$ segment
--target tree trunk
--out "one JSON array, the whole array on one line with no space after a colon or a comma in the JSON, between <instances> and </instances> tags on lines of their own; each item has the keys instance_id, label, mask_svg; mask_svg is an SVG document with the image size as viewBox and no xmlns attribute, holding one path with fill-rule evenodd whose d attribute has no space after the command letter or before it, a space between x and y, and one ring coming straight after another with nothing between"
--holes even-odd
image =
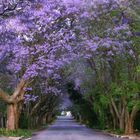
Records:
<instances>
[{"instance_id":1,"label":"tree trunk","mask_svg":"<svg viewBox=\"0 0 140 140\"><path fill-rule=\"evenodd\" d=\"M134 123L134 121L137 113L139 109L138 106L138 104L136 104L132 109L132 110L130 114L127 110L125 114L126 115L125 118L126 118L125 121L125 134L133 134L134 132L134 127L133 129Z\"/></svg>"},{"instance_id":2,"label":"tree trunk","mask_svg":"<svg viewBox=\"0 0 140 140\"><path fill-rule=\"evenodd\" d=\"M125 127L125 134L133 134L134 133L133 126L133 122L130 118Z\"/></svg>"},{"instance_id":3,"label":"tree trunk","mask_svg":"<svg viewBox=\"0 0 140 140\"><path fill-rule=\"evenodd\" d=\"M113 129L115 130L117 127L117 119L115 113L111 104L110 103L109 108L112 118Z\"/></svg>"},{"instance_id":4,"label":"tree trunk","mask_svg":"<svg viewBox=\"0 0 140 140\"><path fill-rule=\"evenodd\" d=\"M119 119L119 128L122 130L126 129L124 127L124 117L122 115Z\"/></svg>"},{"instance_id":5,"label":"tree trunk","mask_svg":"<svg viewBox=\"0 0 140 140\"><path fill-rule=\"evenodd\" d=\"M7 130L14 130L18 128L19 117L18 112L17 104L8 104L7 107Z\"/></svg>"},{"instance_id":6,"label":"tree trunk","mask_svg":"<svg viewBox=\"0 0 140 140\"><path fill-rule=\"evenodd\" d=\"M48 113L47 120L48 123L50 123L52 119L52 114L50 113Z\"/></svg>"},{"instance_id":7,"label":"tree trunk","mask_svg":"<svg viewBox=\"0 0 140 140\"><path fill-rule=\"evenodd\" d=\"M134 122L132 118L131 119L131 115L127 114L125 124L125 134L133 134L134 133L134 129L133 128Z\"/></svg>"},{"instance_id":8,"label":"tree trunk","mask_svg":"<svg viewBox=\"0 0 140 140\"><path fill-rule=\"evenodd\" d=\"M21 79L16 88L14 92L11 96L7 95L7 93L5 93L1 88L0 91L0 99L2 99L6 104L7 102L7 125L6 123L7 130L14 130L18 128L18 124L19 120L20 110L22 107L23 106L19 103L22 102L24 100L24 96L25 90L23 89L27 86L28 82L23 79Z\"/></svg>"}]
</instances>

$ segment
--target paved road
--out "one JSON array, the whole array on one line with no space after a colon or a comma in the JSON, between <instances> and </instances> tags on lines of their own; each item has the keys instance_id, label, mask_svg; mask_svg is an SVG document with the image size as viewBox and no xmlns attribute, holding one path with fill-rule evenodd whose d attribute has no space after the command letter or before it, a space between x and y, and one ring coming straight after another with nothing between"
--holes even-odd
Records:
<instances>
[{"instance_id":1,"label":"paved road","mask_svg":"<svg viewBox=\"0 0 140 140\"><path fill-rule=\"evenodd\" d=\"M54 124L50 126L47 130L42 130L44 131L39 132L35 135L33 136L31 140L120 140L119 138L115 138L104 134L100 132L95 132L94 130L86 128L84 125L81 125L74 121L72 118L68 117L58 117L58 118ZM129 140L127 139L122 139L125 140Z\"/></svg>"}]
</instances>

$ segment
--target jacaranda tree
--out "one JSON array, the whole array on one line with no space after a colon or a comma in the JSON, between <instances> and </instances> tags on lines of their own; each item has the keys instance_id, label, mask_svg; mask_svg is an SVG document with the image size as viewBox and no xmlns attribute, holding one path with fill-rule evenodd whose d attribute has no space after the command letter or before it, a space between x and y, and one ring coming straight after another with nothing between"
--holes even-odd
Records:
<instances>
[{"instance_id":1,"label":"jacaranda tree","mask_svg":"<svg viewBox=\"0 0 140 140\"><path fill-rule=\"evenodd\" d=\"M24 98L24 95L30 84L35 78L42 75L47 79L51 73L55 73L52 75L56 76L55 71L63 66L64 63L67 63L72 55L72 46L75 41L75 37L73 32L74 28L73 29L74 20L76 20L76 16L77 10L71 7L67 7L60 1L42 1L27 1L27 3L21 3L21 10L17 9L17 10L12 11L12 14L4 10L1 19L0 31L1 35L0 46L0 50L1 63L4 62L5 70L12 75L12 82L14 82L15 88L14 90L14 86L8 95L4 90L0 89L0 97L3 101L7 103L7 129L13 130L18 128L19 112L20 105ZM22 6L27 6L23 8Z\"/></svg>"},{"instance_id":2,"label":"jacaranda tree","mask_svg":"<svg viewBox=\"0 0 140 140\"><path fill-rule=\"evenodd\" d=\"M109 109L113 121L115 127L125 130L126 133L133 133L133 123L136 115L139 109L139 51L136 35L134 25L135 21L133 20L137 17L137 10L131 10L135 1L121 0L72 0L67 1L65 0L25 0L27 1L18 0L7 3L2 3L0 14L0 65L2 69L0 70L1 76L7 79L2 85L8 85L6 86L1 86L0 97L7 105L7 129L12 130L17 129L21 109L23 104L23 100L29 100L29 98L34 98L31 100L36 100L37 96L29 96L28 93L32 87L33 91L36 89L35 84L41 87L41 93L45 94L50 93L57 94L61 93L59 89L61 87L58 79L61 79L61 71L64 66L75 60L82 59L87 63L91 70L94 77L91 81L93 81L92 89L98 89L93 91L91 97L93 98L92 102L97 114L100 118L105 114L105 110ZM87 87L87 88L81 92L87 94L92 87Z\"/></svg>"}]
</instances>

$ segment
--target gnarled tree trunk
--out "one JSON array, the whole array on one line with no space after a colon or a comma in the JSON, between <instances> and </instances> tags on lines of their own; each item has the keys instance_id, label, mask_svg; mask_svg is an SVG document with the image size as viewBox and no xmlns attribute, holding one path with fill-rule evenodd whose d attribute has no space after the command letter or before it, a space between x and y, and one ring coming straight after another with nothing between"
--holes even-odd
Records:
<instances>
[{"instance_id":1,"label":"gnarled tree trunk","mask_svg":"<svg viewBox=\"0 0 140 140\"><path fill-rule=\"evenodd\" d=\"M27 86L27 82L23 79L21 79L21 80L17 86L14 92L11 96L7 95L4 91L0 89L0 97L6 104L7 102L7 126L6 124L7 130L14 130L18 128L19 117L20 113L21 109L20 111L21 108L20 108L22 104L21 105L21 101L23 101L23 97L25 92L24 90L24 86L25 87Z\"/></svg>"}]
</instances>

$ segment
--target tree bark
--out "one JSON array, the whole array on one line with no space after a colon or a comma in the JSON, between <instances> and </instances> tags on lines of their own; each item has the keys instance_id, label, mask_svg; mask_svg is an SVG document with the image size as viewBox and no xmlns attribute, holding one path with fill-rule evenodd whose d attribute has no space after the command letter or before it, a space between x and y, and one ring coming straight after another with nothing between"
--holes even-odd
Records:
<instances>
[{"instance_id":1,"label":"tree bark","mask_svg":"<svg viewBox=\"0 0 140 140\"><path fill-rule=\"evenodd\" d=\"M121 130L122 130L126 129L124 127L124 117L122 115L119 119L119 126Z\"/></svg>"},{"instance_id":2,"label":"tree bark","mask_svg":"<svg viewBox=\"0 0 140 140\"><path fill-rule=\"evenodd\" d=\"M119 121L119 128L122 130L126 129L125 128L125 115L124 117L125 113L125 109L124 104L122 108L119 109L121 110L118 109L112 97L111 99L111 104L113 108L116 115L115 115ZM114 116L113 115L113 117L114 117Z\"/></svg>"},{"instance_id":3,"label":"tree bark","mask_svg":"<svg viewBox=\"0 0 140 140\"><path fill-rule=\"evenodd\" d=\"M125 134L133 134L134 132L134 127L133 129L134 123L134 121L137 113L139 109L138 108L137 103L132 109L131 113L130 114L127 110L125 113L126 117L125 115Z\"/></svg>"},{"instance_id":4,"label":"tree bark","mask_svg":"<svg viewBox=\"0 0 140 140\"><path fill-rule=\"evenodd\" d=\"M14 130L18 128L18 126L20 111L21 107L22 107L20 103L23 101L23 97L25 92L24 88L27 86L27 81L26 81L23 79L21 79L14 92L14 93L10 96L1 89L0 90L0 99L2 99L6 104L7 102L7 125L6 123L7 130Z\"/></svg>"},{"instance_id":5,"label":"tree bark","mask_svg":"<svg viewBox=\"0 0 140 140\"><path fill-rule=\"evenodd\" d=\"M134 122L130 116L128 115L126 119L126 120L125 124L126 122L125 127L125 134L129 135L127 134L133 134L134 133L134 129L133 128Z\"/></svg>"},{"instance_id":6,"label":"tree bark","mask_svg":"<svg viewBox=\"0 0 140 140\"><path fill-rule=\"evenodd\" d=\"M115 130L117 127L117 119L115 113L111 104L109 104L109 109L112 116L112 121L113 119L112 125L113 123L113 129Z\"/></svg>"},{"instance_id":7,"label":"tree bark","mask_svg":"<svg viewBox=\"0 0 140 140\"><path fill-rule=\"evenodd\" d=\"M18 111L17 104L8 104L7 107L7 130L14 130L18 128L19 116Z\"/></svg>"}]
</instances>

